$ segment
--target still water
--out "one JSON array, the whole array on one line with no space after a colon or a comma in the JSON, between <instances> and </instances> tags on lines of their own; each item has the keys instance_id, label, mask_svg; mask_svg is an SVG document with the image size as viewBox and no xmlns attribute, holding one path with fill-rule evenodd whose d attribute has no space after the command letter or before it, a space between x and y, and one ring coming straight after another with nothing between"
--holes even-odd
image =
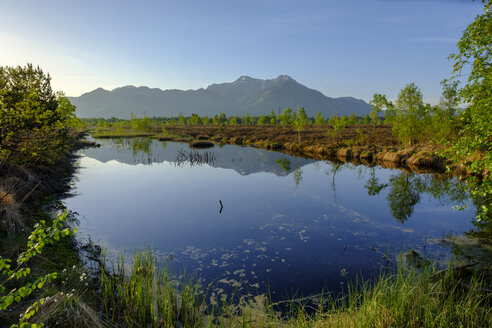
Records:
<instances>
[{"instance_id":1,"label":"still water","mask_svg":"<svg viewBox=\"0 0 492 328\"><path fill-rule=\"evenodd\" d=\"M81 150L78 171L74 180L73 196L65 200L66 207L78 213L80 238L93 241L112 254L150 247L154 249L160 261L178 272L196 273L213 293L229 292L235 289L244 294L270 292L273 299L318 293L323 289L338 293L346 288L347 281L361 275L367 277L377 274L388 264L384 254L395 260L399 252L414 249L424 256L440 261L450 258L450 249L438 242L446 234L458 234L472 229L473 204L463 211L453 211L452 206L467 203L466 196L459 189L457 180L429 174L418 174L377 167L316 161L253 148L225 145L203 150L191 150L187 144L141 139L98 140L102 147Z\"/></svg>"}]
</instances>

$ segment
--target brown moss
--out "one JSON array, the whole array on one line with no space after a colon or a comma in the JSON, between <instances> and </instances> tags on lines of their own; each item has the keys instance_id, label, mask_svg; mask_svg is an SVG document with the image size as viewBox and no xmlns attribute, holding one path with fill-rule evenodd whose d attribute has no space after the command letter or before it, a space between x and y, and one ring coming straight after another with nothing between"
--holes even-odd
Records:
<instances>
[{"instance_id":1,"label":"brown moss","mask_svg":"<svg viewBox=\"0 0 492 328\"><path fill-rule=\"evenodd\" d=\"M341 148L343 149L339 149L336 154L337 158L343 161L347 161L351 159L352 157L352 150L349 148Z\"/></svg>"}]
</instances>

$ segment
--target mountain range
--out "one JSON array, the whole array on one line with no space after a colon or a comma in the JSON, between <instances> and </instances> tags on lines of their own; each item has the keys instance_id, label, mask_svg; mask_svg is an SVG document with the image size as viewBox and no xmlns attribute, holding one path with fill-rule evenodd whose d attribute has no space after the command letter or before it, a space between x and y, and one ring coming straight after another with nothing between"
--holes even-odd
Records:
<instances>
[{"instance_id":1,"label":"mountain range","mask_svg":"<svg viewBox=\"0 0 492 328\"><path fill-rule=\"evenodd\" d=\"M110 91L99 88L78 97L69 97L70 102L77 107L76 113L79 118L108 118L113 117L129 119L132 113L139 117L143 115L166 117L176 116L180 113L186 116L196 113L201 116L224 113L228 116L236 115L241 116L248 114L255 116L270 114L272 109L277 113L289 107L295 111L304 106L308 116L313 116L320 111L326 118L335 114L346 115L353 113L364 116L370 112L370 106L362 100L351 97L330 98L318 91L307 87L299 83L287 75L281 75L274 79L257 79L246 76L242 76L232 83L213 84L204 89L190 90L179 90L175 89L163 90L156 88L128 86L120 87Z\"/></svg>"}]
</instances>

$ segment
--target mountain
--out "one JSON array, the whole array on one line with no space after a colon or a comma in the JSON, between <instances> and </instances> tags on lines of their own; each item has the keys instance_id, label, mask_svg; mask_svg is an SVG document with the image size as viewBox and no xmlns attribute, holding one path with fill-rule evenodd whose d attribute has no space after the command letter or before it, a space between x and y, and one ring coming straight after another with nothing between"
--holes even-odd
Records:
<instances>
[{"instance_id":1,"label":"mountain","mask_svg":"<svg viewBox=\"0 0 492 328\"><path fill-rule=\"evenodd\" d=\"M276 112L289 107L295 110L304 107L308 116L313 116L320 111L326 118L335 114L346 115L354 114L364 115L370 113L370 106L362 100L349 97L332 98L327 97L317 90L311 89L297 82L287 75L280 75L278 78L265 80L242 76L232 83L212 84L205 89L191 90L163 90L155 88L128 86L120 87L110 91L100 88L84 94L79 97L69 97L70 101L77 107L77 116L84 118L94 117L101 118L117 117L122 118L130 118L132 112L137 116L176 116L181 113L186 116L196 112L201 116L207 115L211 116L224 112L227 116L236 115L242 116L248 114L256 116L270 113L272 109Z\"/></svg>"}]
</instances>

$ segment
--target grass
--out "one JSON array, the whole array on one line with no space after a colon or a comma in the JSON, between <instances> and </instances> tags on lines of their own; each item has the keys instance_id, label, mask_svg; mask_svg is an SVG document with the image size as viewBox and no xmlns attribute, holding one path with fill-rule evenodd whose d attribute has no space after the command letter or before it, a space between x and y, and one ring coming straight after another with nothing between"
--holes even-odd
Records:
<instances>
[{"instance_id":1,"label":"grass","mask_svg":"<svg viewBox=\"0 0 492 328\"><path fill-rule=\"evenodd\" d=\"M347 293L340 297L333 297L327 294L318 298L317 306L313 308L312 303L294 300L288 301L288 311L281 313L275 310L275 306L263 294L252 297L239 297L239 301L233 302L225 298L217 305L207 304L205 300L206 291L193 279L174 280L166 268L158 268L151 250L135 254L132 266L128 266L122 256L114 267L112 275L104 274L101 279L101 294L107 318L115 324L127 327L492 327L491 293L484 279L477 273L473 274L469 280L465 281L451 268L437 275L430 266L421 271L401 268L393 274L380 276L375 283L357 281L351 285Z\"/></svg>"}]
</instances>

